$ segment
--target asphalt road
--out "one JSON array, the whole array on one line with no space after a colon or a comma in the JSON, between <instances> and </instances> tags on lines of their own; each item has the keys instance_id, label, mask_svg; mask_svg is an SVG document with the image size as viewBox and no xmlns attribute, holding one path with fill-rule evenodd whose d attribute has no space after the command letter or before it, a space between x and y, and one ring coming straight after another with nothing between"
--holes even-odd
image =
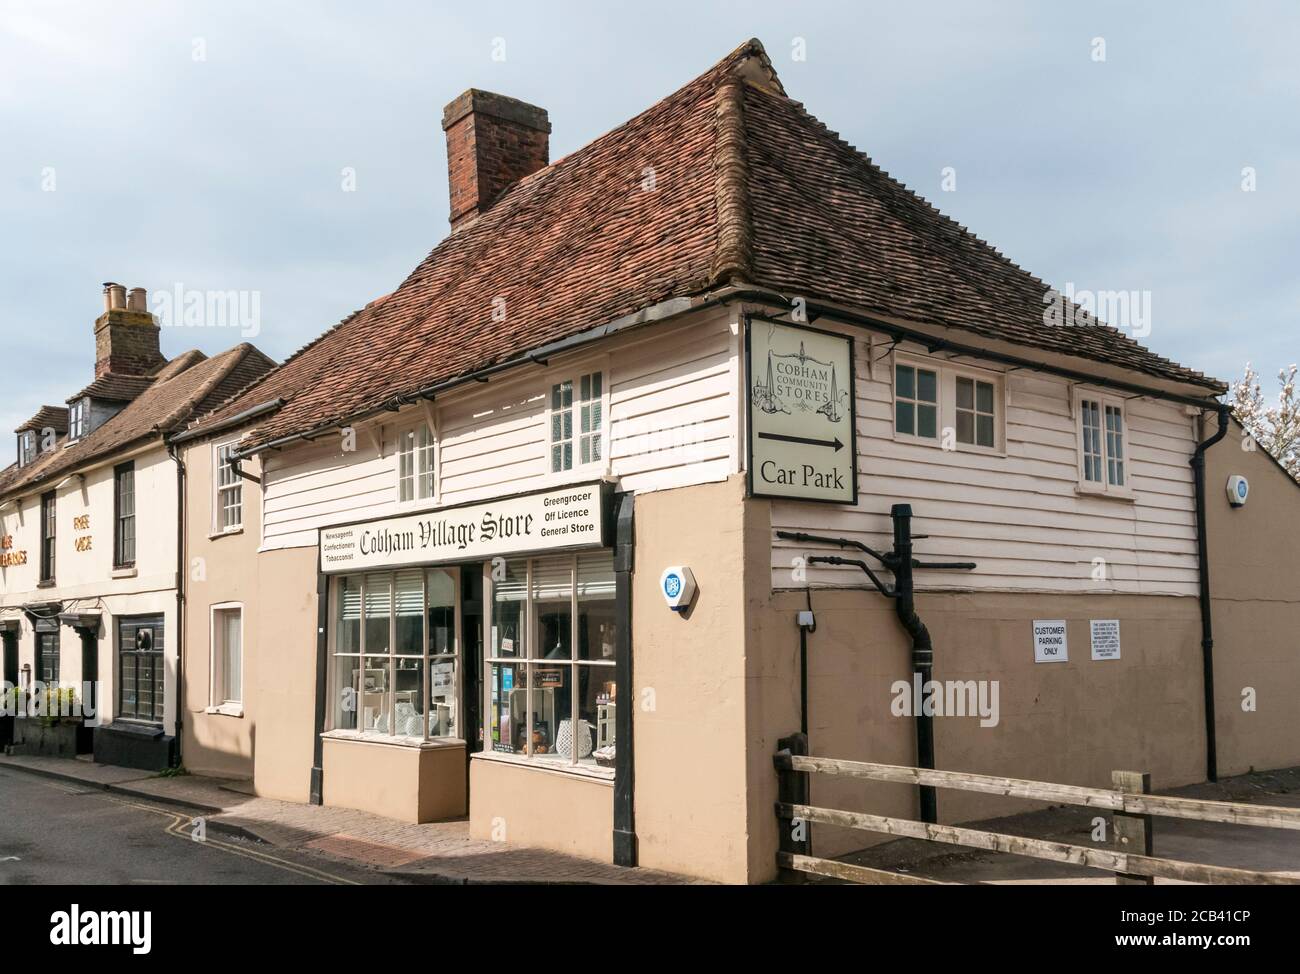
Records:
<instances>
[{"instance_id":1,"label":"asphalt road","mask_svg":"<svg viewBox=\"0 0 1300 974\"><path fill-rule=\"evenodd\" d=\"M392 883L390 878L371 870L223 835L209 829L203 842L192 839L194 814L184 809L150 803L105 791L0 768L0 884L238 884L281 885L357 883L363 884Z\"/></svg>"}]
</instances>

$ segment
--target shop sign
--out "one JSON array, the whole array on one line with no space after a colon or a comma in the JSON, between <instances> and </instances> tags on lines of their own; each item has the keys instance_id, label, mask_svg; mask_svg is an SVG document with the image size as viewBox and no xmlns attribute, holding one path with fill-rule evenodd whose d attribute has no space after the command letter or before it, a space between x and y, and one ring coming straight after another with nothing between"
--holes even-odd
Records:
<instances>
[{"instance_id":1,"label":"shop sign","mask_svg":"<svg viewBox=\"0 0 1300 974\"><path fill-rule=\"evenodd\" d=\"M74 539L74 550L78 552L92 551L93 536L89 534L81 534ZM73 530L77 532L86 532L90 530L90 514L85 514L73 518Z\"/></svg>"},{"instance_id":2,"label":"shop sign","mask_svg":"<svg viewBox=\"0 0 1300 974\"><path fill-rule=\"evenodd\" d=\"M553 551L605 545L605 493L600 482L483 503L321 529L319 541L320 568L327 574L394 566L479 561L502 555Z\"/></svg>"},{"instance_id":3,"label":"shop sign","mask_svg":"<svg viewBox=\"0 0 1300 974\"><path fill-rule=\"evenodd\" d=\"M5 535L0 538L0 568L6 568L26 565L28 561L28 554L26 550L14 550L14 540L12 535Z\"/></svg>"},{"instance_id":4,"label":"shop sign","mask_svg":"<svg viewBox=\"0 0 1300 974\"><path fill-rule=\"evenodd\" d=\"M1068 662L1067 624L1065 620L1033 620L1035 663Z\"/></svg>"},{"instance_id":5,"label":"shop sign","mask_svg":"<svg viewBox=\"0 0 1300 974\"><path fill-rule=\"evenodd\" d=\"M753 318L747 328L749 485L751 495L854 504L857 500L853 344L849 336L817 329Z\"/></svg>"}]
</instances>

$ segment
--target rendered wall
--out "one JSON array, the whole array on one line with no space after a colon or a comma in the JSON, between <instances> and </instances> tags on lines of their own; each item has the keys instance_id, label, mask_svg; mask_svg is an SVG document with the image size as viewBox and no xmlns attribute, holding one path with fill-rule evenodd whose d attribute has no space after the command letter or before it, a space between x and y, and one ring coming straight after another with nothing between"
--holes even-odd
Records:
<instances>
[{"instance_id":1,"label":"rendered wall","mask_svg":"<svg viewBox=\"0 0 1300 974\"><path fill-rule=\"evenodd\" d=\"M1216 725L1219 772L1220 776L1300 765L1300 487L1261 450L1242 450L1242 429L1233 421L1228 436L1207 452L1207 529L1215 645L1214 650ZM1247 504L1233 509L1227 501L1226 482L1233 473L1246 476L1251 487ZM1251 690L1255 696L1255 710L1243 709L1243 701Z\"/></svg>"},{"instance_id":2,"label":"rendered wall","mask_svg":"<svg viewBox=\"0 0 1300 974\"><path fill-rule=\"evenodd\" d=\"M186 448L187 484L187 584L185 658L186 713L182 757L188 770L215 775L252 778L258 795L296 801L308 800L313 759L316 655L316 550L294 549L259 552L261 493L256 483L246 481L243 492L243 532L214 536L212 510L212 444L206 441ZM212 671L211 606L233 602L243 605L243 716L205 712L211 702L209 692ZM255 462L244 465L251 474L260 475L260 465Z\"/></svg>"},{"instance_id":3,"label":"rendered wall","mask_svg":"<svg viewBox=\"0 0 1300 974\"><path fill-rule=\"evenodd\" d=\"M481 756L470 760L470 833L475 838L548 849L605 862L613 861L613 792L612 781L547 770Z\"/></svg>"},{"instance_id":4,"label":"rendered wall","mask_svg":"<svg viewBox=\"0 0 1300 974\"><path fill-rule=\"evenodd\" d=\"M746 542L744 478L737 476L725 482L636 496L636 546L633 598L634 687L627 697L634 705L635 779L635 817L640 865L728 882L746 882L749 876L746 864L749 824L746 810L747 702L754 677L746 662ZM680 616L667 608L658 588L662 571L673 564L690 566L699 587L691 612Z\"/></svg>"},{"instance_id":5,"label":"rendered wall","mask_svg":"<svg viewBox=\"0 0 1300 974\"><path fill-rule=\"evenodd\" d=\"M464 816L466 809L465 791L466 783L464 748L460 747L419 747L383 742L326 738L323 743L323 801L325 805L358 809L409 823L421 823Z\"/></svg>"}]
</instances>

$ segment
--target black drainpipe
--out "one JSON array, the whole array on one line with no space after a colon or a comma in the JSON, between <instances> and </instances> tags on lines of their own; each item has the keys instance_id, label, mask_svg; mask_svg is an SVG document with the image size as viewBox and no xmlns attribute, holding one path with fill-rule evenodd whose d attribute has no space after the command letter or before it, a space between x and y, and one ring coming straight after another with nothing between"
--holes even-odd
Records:
<instances>
[{"instance_id":1,"label":"black drainpipe","mask_svg":"<svg viewBox=\"0 0 1300 974\"><path fill-rule=\"evenodd\" d=\"M932 679L933 646L930 634L916 612L914 597L914 569L918 567L937 570L973 570L977 565L972 562L920 562L913 557L912 512L910 504L896 504L891 507L894 542L893 551L881 553L854 539L818 536L800 532L777 531L777 537L795 541L836 545L842 548L857 548L879 561L895 575L892 587L883 582L864 561L834 556L809 556L807 564L852 565L862 570L880 593L894 601L897 618L911 638L913 673L919 675L923 686ZM923 708L915 714L917 746L917 767L934 769L933 715L926 715ZM933 786L917 786L922 821L937 823L937 802ZM802 698L802 708L806 714L806 698ZM802 682L806 689L806 675Z\"/></svg>"},{"instance_id":2,"label":"black drainpipe","mask_svg":"<svg viewBox=\"0 0 1300 974\"><path fill-rule=\"evenodd\" d=\"M176 645L176 691L175 744L176 767L183 765L182 745L183 739L183 717L185 702L183 684L186 611L186 585L187 579L186 552L186 466L180 457L176 444L170 442L167 447L170 457L177 465L177 586L176 593L177 615L177 630L174 637Z\"/></svg>"},{"instance_id":3,"label":"black drainpipe","mask_svg":"<svg viewBox=\"0 0 1300 974\"><path fill-rule=\"evenodd\" d=\"M323 805L323 736L327 715L329 589L329 576L318 571L317 584L317 622L315 692L313 730L313 763L310 774L309 789L309 804Z\"/></svg>"},{"instance_id":4,"label":"black drainpipe","mask_svg":"<svg viewBox=\"0 0 1300 974\"><path fill-rule=\"evenodd\" d=\"M891 507L894 542L892 570L894 574L894 604L897 617L912 639L912 662L914 674L919 675L922 691L932 679L933 645L929 631L916 612L914 599L913 546L911 531L912 508L907 504L896 504ZM918 767L930 769L935 768L933 714L925 714L925 707L920 707L915 715ZM935 788L921 785L918 790L922 820L927 823L937 823L937 804Z\"/></svg>"},{"instance_id":5,"label":"black drainpipe","mask_svg":"<svg viewBox=\"0 0 1300 974\"><path fill-rule=\"evenodd\" d=\"M1213 633L1208 553L1205 472L1205 452L1227 434L1230 411L1229 406L1221 405L1217 409L1218 429L1212 436L1198 444L1190 461L1194 474L1195 507L1199 574L1199 595L1202 635L1203 686L1206 729L1206 775L1209 782L1217 782L1217 757L1213 662Z\"/></svg>"},{"instance_id":6,"label":"black drainpipe","mask_svg":"<svg viewBox=\"0 0 1300 974\"><path fill-rule=\"evenodd\" d=\"M635 772L633 742L633 706L635 701L633 679L632 589L635 547L634 495L629 492L615 495L614 549L615 591L615 609L617 621L615 656L615 676L620 695L615 713L615 732L614 825L613 840L615 865L630 867L638 866L638 848L634 812Z\"/></svg>"}]
</instances>

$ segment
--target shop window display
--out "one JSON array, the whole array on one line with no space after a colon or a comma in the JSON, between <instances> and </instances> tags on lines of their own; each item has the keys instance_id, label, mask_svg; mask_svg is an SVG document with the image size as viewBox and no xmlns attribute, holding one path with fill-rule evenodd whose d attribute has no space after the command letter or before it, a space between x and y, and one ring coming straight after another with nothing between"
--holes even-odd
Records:
<instances>
[{"instance_id":1,"label":"shop window display","mask_svg":"<svg viewBox=\"0 0 1300 974\"><path fill-rule=\"evenodd\" d=\"M510 561L492 572L492 613L486 724L492 750L559 765L613 767L616 746L614 723L617 703L614 656L617 631L612 553L604 551L589 554Z\"/></svg>"},{"instance_id":2,"label":"shop window display","mask_svg":"<svg viewBox=\"0 0 1300 974\"><path fill-rule=\"evenodd\" d=\"M441 569L416 569L342 577L336 584L333 667L333 730L356 730L370 734L414 739L455 738L458 732L459 675L457 666L458 636L456 628L457 587L453 575Z\"/></svg>"}]
</instances>

